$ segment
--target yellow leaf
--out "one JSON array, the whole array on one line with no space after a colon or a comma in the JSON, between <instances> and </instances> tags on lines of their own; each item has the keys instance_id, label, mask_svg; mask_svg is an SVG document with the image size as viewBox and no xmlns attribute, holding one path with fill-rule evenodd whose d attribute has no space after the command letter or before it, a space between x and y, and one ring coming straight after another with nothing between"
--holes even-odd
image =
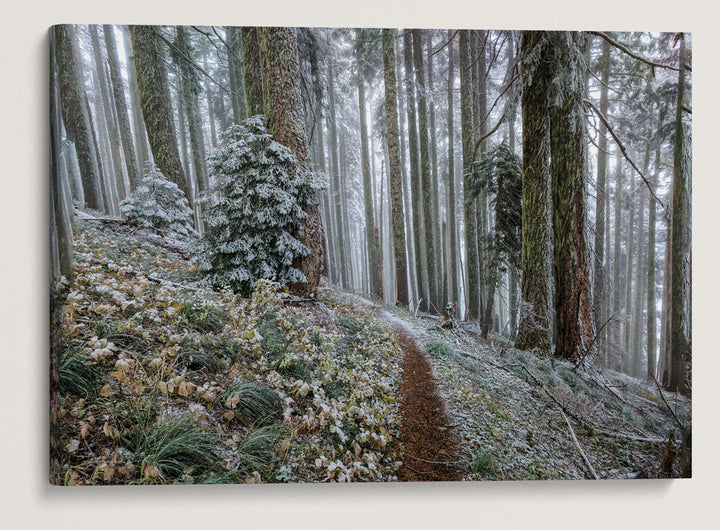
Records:
<instances>
[{"instance_id":1,"label":"yellow leaf","mask_svg":"<svg viewBox=\"0 0 720 530\"><path fill-rule=\"evenodd\" d=\"M107 422L106 421L103 427L103 432L107 438L113 439L114 438L119 434L118 431Z\"/></svg>"},{"instance_id":2,"label":"yellow leaf","mask_svg":"<svg viewBox=\"0 0 720 530\"><path fill-rule=\"evenodd\" d=\"M184 381L180 383L178 390L178 394L184 397L185 397L189 396L192 392L195 386L191 383Z\"/></svg>"},{"instance_id":3,"label":"yellow leaf","mask_svg":"<svg viewBox=\"0 0 720 530\"><path fill-rule=\"evenodd\" d=\"M81 427L80 432L80 436L83 440L84 439L86 438L91 429L91 425L83 421L82 421L80 425Z\"/></svg>"},{"instance_id":4,"label":"yellow leaf","mask_svg":"<svg viewBox=\"0 0 720 530\"><path fill-rule=\"evenodd\" d=\"M112 395L112 389L110 385L106 384L101 387L99 394L102 397L108 397Z\"/></svg>"},{"instance_id":5,"label":"yellow leaf","mask_svg":"<svg viewBox=\"0 0 720 530\"><path fill-rule=\"evenodd\" d=\"M149 463L144 470L144 478L153 480L158 479L162 477L162 475L159 469L155 463Z\"/></svg>"},{"instance_id":6,"label":"yellow leaf","mask_svg":"<svg viewBox=\"0 0 720 530\"><path fill-rule=\"evenodd\" d=\"M161 381L161 382L158 383L158 387L161 393L166 394L167 396L168 390L168 386L166 382Z\"/></svg>"},{"instance_id":7,"label":"yellow leaf","mask_svg":"<svg viewBox=\"0 0 720 530\"><path fill-rule=\"evenodd\" d=\"M229 411L225 413L224 412L223 417L228 421L232 421L232 419L234 419L235 414L233 411Z\"/></svg>"}]
</instances>

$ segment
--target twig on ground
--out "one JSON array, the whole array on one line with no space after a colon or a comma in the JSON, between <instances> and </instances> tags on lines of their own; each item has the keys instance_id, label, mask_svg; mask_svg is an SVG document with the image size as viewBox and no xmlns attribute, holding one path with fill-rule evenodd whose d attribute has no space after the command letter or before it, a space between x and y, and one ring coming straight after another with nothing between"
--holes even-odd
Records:
<instances>
[{"instance_id":1,"label":"twig on ground","mask_svg":"<svg viewBox=\"0 0 720 530\"><path fill-rule=\"evenodd\" d=\"M595 480L600 480L584 451L578 440L572 427L567 417L561 409L560 412L564 419L567 425L573 442L575 446L582 458L588 470Z\"/></svg>"}]
</instances>

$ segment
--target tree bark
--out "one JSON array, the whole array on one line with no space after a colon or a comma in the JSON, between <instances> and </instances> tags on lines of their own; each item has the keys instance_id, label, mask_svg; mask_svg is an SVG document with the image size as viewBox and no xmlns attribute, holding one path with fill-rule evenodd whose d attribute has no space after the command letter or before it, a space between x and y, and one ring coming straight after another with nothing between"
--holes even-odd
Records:
<instances>
[{"instance_id":1,"label":"tree bark","mask_svg":"<svg viewBox=\"0 0 720 530\"><path fill-rule=\"evenodd\" d=\"M245 88L247 104L247 115L251 116L259 114L263 114L263 104L265 96L263 93L263 88L266 81L262 77L262 73L259 44L258 41L258 32L263 28L249 27L241 27L240 32L243 51Z\"/></svg>"},{"instance_id":2,"label":"tree bark","mask_svg":"<svg viewBox=\"0 0 720 530\"><path fill-rule=\"evenodd\" d=\"M474 156L472 117L472 99L470 63L470 36L468 30L459 30L459 60L462 140L463 188L465 195L469 189L473 170ZM479 276L478 249L476 215L476 210L474 201L463 200L464 208L465 245L466 252L467 290L468 308L466 318L473 320L478 320L480 315L479 296Z\"/></svg>"},{"instance_id":3,"label":"tree bark","mask_svg":"<svg viewBox=\"0 0 720 530\"><path fill-rule=\"evenodd\" d=\"M364 79L365 71L364 64L365 60L362 49L362 30L356 30L355 57L358 72L357 87L360 124L361 160L363 183L365 219L365 234L368 263L369 290L372 295L382 298L382 263L377 241L380 227L375 225L375 215L373 203L372 184L372 176L370 167L365 95L365 83Z\"/></svg>"},{"instance_id":4,"label":"tree bark","mask_svg":"<svg viewBox=\"0 0 720 530\"><path fill-rule=\"evenodd\" d=\"M420 155L420 184L422 191L422 212L424 231L425 253L428 281L428 310L434 313L439 313L437 289L437 252L435 242L437 238L436 231L433 221L433 208L434 204L429 139L429 131L424 61L423 36L422 30L412 30L413 48L413 58L416 80L418 115L419 147Z\"/></svg>"},{"instance_id":5,"label":"tree bark","mask_svg":"<svg viewBox=\"0 0 720 530\"><path fill-rule=\"evenodd\" d=\"M131 192L137 187L141 179L141 172L137 158L126 100L124 85L119 63L119 59L113 25L103 25L103 32L107 50L110 78L112 84L113 98L121 137L123 153Z\"/></svg>"},{"instance_id":6,"label":"tree bark","mask_svg":"<svg viewBox=\"0 0 720 530\"><path fill-rule=\"evenodd\" d=\"M448 112L448 123L447 130L448 138L447 189L447 209L449 249L446 274L448 278L450 298L455 305L459 302L459 289L460 279L457 271L458 253L457 242L455 182L454 119L454 104L455 59L452 39L452 30L447 30L448 44L448 81L447 90Z\"/></svg>"},{"instance_id":7,"label":"tree bark","mask_svg":"<svg viewBox=\"0 0 720 530\"><path fill-rule=\"evenodd\" d=\"M90 128L89 117L86 110L80 76L76 38L73 26L69 25L59 25L54 27L54 34L58 63L58 78L60 97L60 105L66 132L69 140L74 143L82 182L84 196L88 209L103 210L99 171Z\"/></svg>"},{"instance_id":8,"label":"tree bark","mask_svg":"<svg viewBox=\"0 0 720 530\"><path fill-rule=\"evenodd\" d=\"M413 234L415 253L416 274L418 279L419 298L422 299L419 306L422 311L430 311L430 292L425 243L423 221L422 185L420 165L420 145L416 117L415 91L413 57L413 38L412 31L406 28L403 32L403 43L405 75L405 88L406 96L409 156L410 160L410 187L412 199Z\"/></svg>"},{"instance_id":9,"label":"tree bark","mask_svg":"<svg viewBox=\"0 0 720 530\"><path fill-rule=\"evenodd\" d=\"M277 141L289 147L302 166L308 168L308 148L305 135L300 88L300 68L295 28L258 28L258 41L261 59L263 86L263 106L267 121L268 129ZM307 282L293 285L291 290L300 295L313 295L319 285L325 253L323 228L321 223L317 197L313 196L304 206L304 210L307 215L303 222L303 229L299 239L310 251L309 255L297 259L293 265L305 275Z\"/></svg>"},{"instance_id":10,"label":"tree bark","mask_svg":"<svg viewBox=\"0 0 720 530\"><path fill-rule=\"evenodd\" d=\"M164 55L160 40L155 33L158 29L152 26L138 26L130 27L135 58L138 88L146 130L155 163L166 178L176 184L185 194L190 201L191 195L181 164L172 116L172 109Z\"/></svg>"},{"instance_id":11,"label":"tree bark","mask_svg":"<svg viewBox=\"0 0 720 530\"><path fill-rule=\"evenodd\" d=\"M675 131L673 176L672 239L672 275L671 279L672 299L671 329L672 365L669 384L669 390L689 394L691 387L688 368L691 361L691 220L690 190L691 186L690 171L690 161L686 151L685 127L683 121L683 110L685 94L685 76L686 46L684 34L680 32L678 39L680 44L678 86Z\"/></svg>"},{"instance_id":12,"label":"tree bark","mask_svg":"<svg viewBox=\"0 0 720 530\"><path fill-rule=\"evenodd\" d=\"M544 63L548 60L549 50L548 36L543 32L523 31L521 47L522 73L525 79L525 87L522 94L523 152L522 187L522 255L521 298L516 347L522 349L538 348L542 352L550 352L549 291L549 281L550 275L548 265L550 237L549 222L547 214L550 206L549 189L550 176L549 159L550 154L548 108L548 90L552 78ZM538 63L532 62L531 57L539 57Z\"/></svg>"},{"instance_id":13,"label":"tree bark","mask_svg":"<svg viewBox=\"0 0 720 530\"><path fill-rule=\"evenodd\" d=\"M393 29L382 29L382 36L385 98L385 108L387 128L387 141L389 182L391 199L390 206L390 217L392 225L392 243L396 283L396 295L397 303L405 307L409 305L405 230L402 177L399 154L398 112L396 94L396 79L394 41L395 37Z\"/></svg>"},{"instance_id":14,"label":"tree bark","mask_svg":"<svg viewBox=\"0 0 720 530\"><path fill-rule=\"evenodd\" d=\"M553 45L555 79L560 79L559 93L555 98L555 104L550 106L551 192L552 202L555 292L555 304L557 323L556 357L574 360L591 352L593 338L592 313L588 269L586 260L584 187L585 151L585 127L582 109L582 88L578 62L578 40L582 37L576 32L554 32L550 34Z\"/></svg>"},{"instance_id":15,"label":"tree bark","mask_svg":"<svg viewBox=\"0 0 720 530\"><path fill-rule=\"evenodd\" d=\"M607 199L606 188L607 158L607 127L601 121L598 133L598 150L596 194L594 262L594 276L593 305L595 320L595 329L600 330L604 325L607 318L607 309L604 303L606 278L605 267L605 212ZM610 45L607 41L603 41L602 48L600 100L600 110L603 116L607 116L608 104L608 90L610 67ZM607 366L606 326L596 341L600 356Z\"/></svg>"}]
</instances>

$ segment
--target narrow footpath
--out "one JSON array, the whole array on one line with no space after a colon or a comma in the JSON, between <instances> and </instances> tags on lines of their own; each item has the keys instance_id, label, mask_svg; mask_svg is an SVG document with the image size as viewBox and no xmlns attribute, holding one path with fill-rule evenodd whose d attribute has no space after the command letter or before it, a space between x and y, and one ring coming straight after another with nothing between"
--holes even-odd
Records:
<instances>
[{"instance_id":1,"label":"narrow footpath","mask_svg":"<svg viewBox=\"0 0 720 530\"><path fill-rule=\"evenodd\" d=\"M450 423L429 362L420 350L412 333L397 321L393 326L393 330L397 335L404 354L402 365L403 373L400 389L400 400L402 424L400 430L400 441L404 449L403 464L397 473L400 481L447 481L460 480L461 474L457 466L459 445L455 429Z\"/></svg>"}]
</instances>

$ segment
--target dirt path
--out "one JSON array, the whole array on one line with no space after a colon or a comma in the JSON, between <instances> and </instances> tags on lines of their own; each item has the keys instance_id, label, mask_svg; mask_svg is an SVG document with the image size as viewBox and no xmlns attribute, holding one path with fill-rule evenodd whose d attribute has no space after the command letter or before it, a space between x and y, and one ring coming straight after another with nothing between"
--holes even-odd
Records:
<instances>
[{"instance_id":1,"label":"dirt path","mask_svg":"<svg viewBox=\"0 0 720 530\"><path fill-rule=\"evenodd\" d=\"M404 353L402 380L400 386L400 397L402 424L400 430L400 441L404 448L403 464L398 473L399 481L446 481L459 480L462 476L455 464L458 459L458 439L445 412L445 406L439 392L428 361L419 349L414 337L411 332L399 323L395 323L392 328L398 337Z\"/></svg>"}]
</instances>

